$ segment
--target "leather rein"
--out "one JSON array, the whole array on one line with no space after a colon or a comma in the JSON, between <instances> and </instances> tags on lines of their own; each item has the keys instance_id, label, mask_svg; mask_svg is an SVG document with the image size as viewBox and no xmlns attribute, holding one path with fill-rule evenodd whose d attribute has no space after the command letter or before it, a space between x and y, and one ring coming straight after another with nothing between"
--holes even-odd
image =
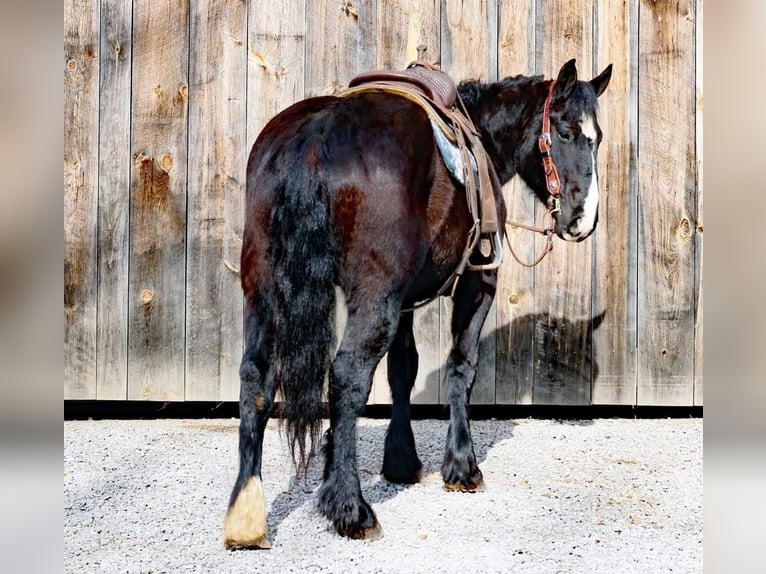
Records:
<instances>
[{"instance_id":1,"label":"leather rein","mask_svg":"<svg viewBox=\"0 0 766 574\"><path fill-rule=\"evenodd\" d=\"M559 197L561 184L559 175L551 154L550 121L550 107L556 82L554 79L550 84L547 96L544 103L541 134L538 139L538 145L541 155L547 189L550 195L547 201L547 208L551 223L549 228L544 228L511 221L507 222L507 225L543 234L547 239L543 252L530 264L520 259L511 246L508 232L505 236L506 242L511 253L515 260L524 267L533 267L540 263L549 252L553 250L553 237L555 233L555 223L554 214L560 210Z\"/></svg>"}]
</instances>

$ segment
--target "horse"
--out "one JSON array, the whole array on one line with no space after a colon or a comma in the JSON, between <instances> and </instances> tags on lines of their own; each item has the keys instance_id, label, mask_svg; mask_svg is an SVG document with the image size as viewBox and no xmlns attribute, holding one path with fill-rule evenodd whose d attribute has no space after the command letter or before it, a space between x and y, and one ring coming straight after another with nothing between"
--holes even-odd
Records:
<instances>
[{"instance_id":1,"label":"horse","mask_svg":"<svg viewBox=\"0 0 766 574\"><path fill-rule=\"evenodd\" d=\"M356 461L356 424L366 405L375 368L386 353L393 411L384 441L383 478L394 483L416 483L421 470L410 422L410 394L419 368L411 306L438 293L459 263L472 222L463 188L448 171L437 149L426 111L408 99L387 92L362 92L345 97L319 96L297 102L271 119L255 141L247 163L245 221L240 270L245 306L245 347L240 369L239 469L224 521L224 541L227 548L269 548L261 473L263 435L279 389L286 434L297 469L306 467L320 438L325 377L330 425L323 438L324 475L317 493L318 507L339 534L356 540L380 537L378 520L362 493ZM513 76L494 83L463 81L456 88L488 154L498 220L503 225L507 214L500 187L518 173L552 214L556 234L566 241L582 241L594 231L598 218L597 152L602 135L597 116L597 99L610 83L611 65L590 81L578 80L574 59L562 65L555 82L540 76ZM452 346L447 361L444 383L450 418L441 473L446 489L472 492L481 488L483 479L473 447L467 409L477 369L479 335L496 292L497 270L466 271L453 280ZM336 351L335 334L336 287L342 291L347 305L347 323Z\"/></svg>"}]
</instances>

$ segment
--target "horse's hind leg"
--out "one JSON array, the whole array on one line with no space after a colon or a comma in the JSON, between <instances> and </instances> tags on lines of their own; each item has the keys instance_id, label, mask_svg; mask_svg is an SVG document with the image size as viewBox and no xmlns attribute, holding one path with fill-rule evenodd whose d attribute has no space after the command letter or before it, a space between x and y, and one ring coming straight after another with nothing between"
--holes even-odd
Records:
<instances>
[{"instance_id":1,"label":"horse's hind leg","mask_svg":"<svg viewBox=\"0 0 766 574\"><path fill-rule=\"evenodd\" d=\"M408 312L401 315L395 337L388 351L387 367L393 402L391 421L386 434L382 474L389 482L412 484L419 481L422 464L417 455L410 419L410 394L417 374L418 364L418 355L413 335L413 312Z\"/></svg>"},{"instance_id":2,"label":"horse's hind leg","mask_svg":"<svg viewBox=\"0 0 766 574\"><path fill-rule=\"evenodd\" d=\"M370 391L374 370L393 340L397 325L400 306L393 296L382 300L358 302L348 301L349 315L343 339L330 369L329 391L330 428L327 432L324 446L325 460L324 481L319 492L319 506L324 515L331 520L339 534L357 539L379 537L379 525L372 509L362 496L357 466L356 447L356 419L363 411Z\"/></svg>"},{"instance_id":3,"label":"horse's hind leg","mask_svg":"<svg viewBox=\"0 0 766 574\"><path fill-rule=\"evenodd\" d=\"M447 390L447 399L450 409L450 420L442 471L445 488L451 490L476 491L482 484L482 474L478 467L471 437L468 415L468 406L471 390L477 371L480 332L493 300L496 288L497 271L468 272L461 277L456 289L452 319L453 346L446 365L445 386Z\"/></svg>"},{"instance_id":4,"label":"horse's hind leg","mask_svg":"<svg viewBox=\"0 0 766 574\"><path fill-rule=\"evenodd\" d=\"M266 521L266 510L261 479L262 448L264 432L273 404L275 392L274 377L269 368L269 357L271 346L271 326L264 308L257 309L251 298L246 298L245 323L245 350L240 368L240 413L239 446L240 463L239 472L231 497L224 525L224 539L227 548L269 548Z\"/></svg>"}]
</instances>

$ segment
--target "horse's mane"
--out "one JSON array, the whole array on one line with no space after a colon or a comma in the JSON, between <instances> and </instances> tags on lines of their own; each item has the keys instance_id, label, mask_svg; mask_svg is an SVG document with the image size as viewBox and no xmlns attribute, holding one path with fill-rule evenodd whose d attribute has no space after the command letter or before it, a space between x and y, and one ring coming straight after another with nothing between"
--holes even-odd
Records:
<instances>
[{"instance_id":1,"label":"horse's mane","mask_svg":"<svg viewBox=\"0 0 766 574\"><path fill-rule=\"evenodd\" d=\"M457 88L459 94L467 108L471 109L478 105L481 99L488 95L493 95L506 90L516 91L532 84L545 81L545 77L541 75L528 76L520 75L506 77L496 82L486 83L476 80L465 80L460 82ZM598 108L598 103L594 93L588 92L583 86L585 82L578 82L569 98L569 104L584 111L593 112Z\"/></svg>"},{"instance_id":2,"label":"horse's mane","mask_svg":"<svg viewBox=\"0 0 766 574\"><path fill-rule=\"evenodd\" d=\"M460 82L458 86L458 92L466 105L470 107L478 103L482 96L488 93L495 93L509 88L516 89L528 83L543 81L544 79L542 75L530 76L520 75L510 76L496 82L490 83L486 83L476 80L465 80Z\"/></svg>"}]
</instances>

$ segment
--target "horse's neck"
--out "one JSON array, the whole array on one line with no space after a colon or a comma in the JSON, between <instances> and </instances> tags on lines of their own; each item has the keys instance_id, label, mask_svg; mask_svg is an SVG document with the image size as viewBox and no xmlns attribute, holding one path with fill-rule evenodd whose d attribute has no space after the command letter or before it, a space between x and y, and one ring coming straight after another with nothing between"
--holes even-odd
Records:
<instances>
[{"instance_id":1,"label":"horse's neck","mask_svg":"<svg viewBox=\"0 0 766 574\"><path fill-rule=\"evenodd\" d=\"M541 127L541 113L546 91L545 80L540 76L529 77L517 76L489 84L482 84L478 82L464 82L459 85L458 91L466 106L468 112L482 136L482 141L490 156L502 185L510 180L518 171L519 150L523 149L524 140L530 137L536 138Z\"/></svg>"}]
</instances>

